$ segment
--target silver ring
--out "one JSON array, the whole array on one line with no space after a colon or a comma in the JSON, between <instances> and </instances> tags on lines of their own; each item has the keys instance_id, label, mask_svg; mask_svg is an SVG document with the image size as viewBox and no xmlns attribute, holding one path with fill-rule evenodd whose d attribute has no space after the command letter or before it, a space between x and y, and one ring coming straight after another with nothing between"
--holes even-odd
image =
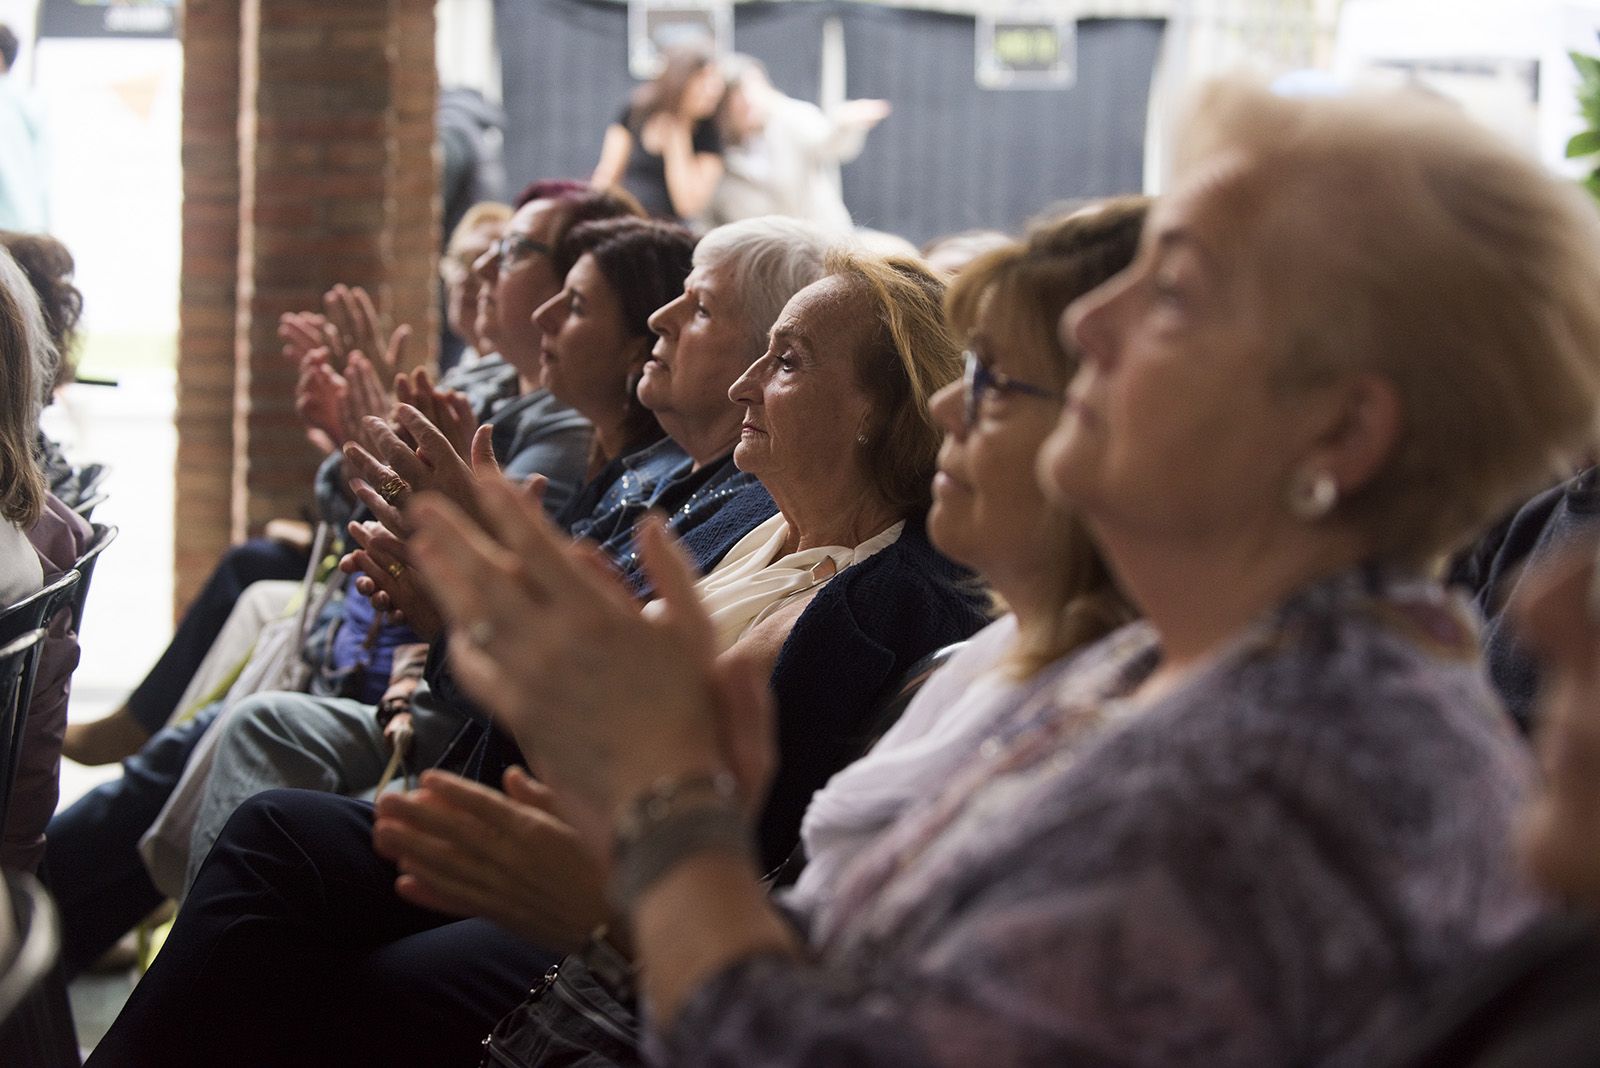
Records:
<instances>
[{"instance_id":1,"label":"silver ring","mask_svg":"<svg viewBox=\"0 0 1600 1068\"><path fill-rule=\"evenodd\" d=\"M495 627L489 620L480 618L470 623L466 628L466 637L471 644L479 648L485 648L495 637Z\"/></svg>"}]
</instances>

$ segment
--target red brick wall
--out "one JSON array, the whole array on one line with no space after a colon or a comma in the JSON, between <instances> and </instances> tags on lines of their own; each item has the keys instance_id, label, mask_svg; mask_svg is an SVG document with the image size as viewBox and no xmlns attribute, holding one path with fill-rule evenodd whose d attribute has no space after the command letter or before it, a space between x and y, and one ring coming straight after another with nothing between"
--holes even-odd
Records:
<instances>
[{"instance_id":1,"label":"red brick wall","mask_svg":"<svg viewBox=\"0 0 1600 1068\"><path fill-rule=\"evenodd\" d=\"M182 242L177 377L177 428L175 541L176 601L186 605L231 537L234 372L240 183L239 152L240 0L186 0L182 22L185 67L182 103L181 153L183 169Z\"/></svg>"},{"instance_id":2,"label":"red brick wall","mask_svg":"<svg viewBox=\"0 0 1600 1068\"><path fill-rule=\"evenodd\" d=\"M227 543L257 532L272 517L301 515L310 504L309 485L317 460L293 411L294 369L282 359L275 328L281 312L319 307L322 292L338 281L366 286L386 313L415 327L410 363L430 359L438 328L431 281L438 238L437 176L433 150L436 89L433 0L242 0L188 0L185 16L185 231L181 319L176 601L184 605ZM212 161L231 151L232 167Z\"/></svg>"}]
</instances>

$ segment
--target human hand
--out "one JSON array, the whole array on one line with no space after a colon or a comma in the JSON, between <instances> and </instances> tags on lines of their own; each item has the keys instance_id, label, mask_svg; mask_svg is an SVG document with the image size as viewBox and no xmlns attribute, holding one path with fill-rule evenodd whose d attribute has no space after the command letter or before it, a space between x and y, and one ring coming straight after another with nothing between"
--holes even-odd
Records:
<instances>
[{"instance_id":1,"label":"human hand","mask_svg":"<svg viewBox=\"0 0 1600 1068\"><path fill-rule=\"evenodd\" d=\"M331 352L331 346L336 339L330 336L336 333L325 317L320 313L305 311L285 313L279 318L278 337L283 343L282 353L285 357L298 365L309 352L318 349L327 349Z\"/></svg>"},{"instance_id":2,"label":"human hand","mask_svg":"<svg viewBox=\"0 0 1600 1068\"><path fill-rule=\"evenodd\" d=\"M492 445L492 427L481 426L471 440L471 465L466 463L441 432L412 407L400 404L396 409L396 419L416 443L414 447L404 441L380 419L363 420L362 427L370 448L350 443L345 446L346 461L356 478L350 483L353 491L392 532L408 538L411 527L402 510L414 493L435 491L476 513L475 480L499 473Z\"/></svg>"},{"instance_id":3,"label":"human hand","mask_svg":"<svg viewBox=\"0 0 1600 1068\"><path fill-rule=\"evenodd\" d=\"M441 770L425 771L419 789L405 794L386 794L377 800L373 842L378 853L394 861L401 871L395 885L398 895L414 904L455 915L485 917L531 943L562 953L574 951L607 916L603 898L604 874L595 859L584 849L575 832L556 815L553 794L515 766L504 774L505 795Z\"/></svg>"},{"instance_id":4,"label":"human hand","mask_svg":"<svg viewBox=\"0 0 1600 1068\"><path fill-rule=\"evenodd\" d=\"M394 403L384 386L374 365L359 351L354 351L347 358L344 376L347 386L345 390L342 417L350 437L362 440L368 436L363 421L369 418L383 420L390 414Z\"/></svg>"},{"instance_id":5,"label":"human hand","mask_svg":"<svg viewBox=\"0 0 1600 1068\"><path fill-rule=\"evenodd\" d=\"M331 345L342 358L357 350L363 353L381 366L388 353L383 326L374 303L363 287L341 284L335 285L324 294L323 301L325 316L330 328ZM392 374L392 367L379 367L386 382Z\"/></svg>"},{"instance_id":6,"label":"human hand","mask_svg":"<svg viewBox=\"0 0 1600 1068\"><path fill-rule=\"evenodd\" d=\"M295 392L296 412L306 426L308 438L325 452L334 452L349 436L349 427L345 421L347 381L328 365L329 349L317 348L307 352L300 362L300 373Z\"/></svg>"},{"instance_id":7,"label":"human hand","mask_svg":"<svg viewBox=\"0 0 1600 1068\"><path fill-rule=\"evenodd\" d=\"M387 613L396 621L404 620L419 637L430 642L444 632L443 621L437 608L425 588L418 583L411 565L406 544L380 522L349 523L347 530L358 547L340 559L340 571L354 576L357 591L370 599L377 610Z\"/></svg>"},{"instance_id":8,"label":"human hand","mask_svg":"<svg viewBox=\"0 0 1600 1068\"><path fill-rule=\"evenodd\" d=\"M383 728L383 736L392 748L402 744L408 744L410 738L414 736L413 727L413 714L408 711L394 713Z\"/></svg>"},{"instance_id":9,"label":"human hand","mask_svg":"<svg viewBox=\"0 0 1600 1068\"><path fill-rule=\"evenodd\" d=\"M887 100L877 99L846 100L834 109L834 118L841 124L869 130L892 113L892 106Z\"/></svg>"},{"instance_id":10,"label":"human hand","mask_svg":"<svg viewBox=\"0 0 1600 1068\"><path fill-rule=\"evenodd\" d=\"M538 754L540 776L559 793L567 818L596 850L606 850L619 810L662 777L718 771L724 765L715 702L714 630L696 595L694 569L669 540L658 517L641 523L639 546L661 607L645 619L636 601L599 563L595 547L569 541L523 494L502 479L487 479L478 490L482 524L438 496L417 499L410 511L417 533L409 547L456 640L450 646L456 679L516 738L524 753Z\"/></svg>"},{"instance_id":11,"label":"human hand","mask_svg":"<svg viewBox=\"0 0 1600 1068\"><path fill-rule=\"evenodd\" d=\"M479 425L470 401L464 393L456 390L438 389L426 368L419 367L409 374L398 375L395 380L395 395L397 403L408 404L415 408L442 432L459 455L470 456L472 439Z\"/></svg>"}]
</instances>

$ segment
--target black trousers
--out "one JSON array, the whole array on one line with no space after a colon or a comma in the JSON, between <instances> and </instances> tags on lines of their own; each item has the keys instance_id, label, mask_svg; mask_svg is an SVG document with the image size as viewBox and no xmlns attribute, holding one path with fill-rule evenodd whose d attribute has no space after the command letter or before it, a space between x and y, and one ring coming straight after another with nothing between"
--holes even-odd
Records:
<instances>
[{"instance_id":1,"label":"black trousers","mask_svg":"<svg viewBox=\"0 0 1600 1068\"><path fill-rule=\"evenodd\" d=\"M556 959L482 920L459 920L407 904L392 892L397 869L371 850L372 805L311 791L278 790L258 795L240 807L213 848L160 954L89 1061L89 1066L344 1066L364 1064L435 1066L476 1064L481 1040Z\"/></svg>"}]
</instances>

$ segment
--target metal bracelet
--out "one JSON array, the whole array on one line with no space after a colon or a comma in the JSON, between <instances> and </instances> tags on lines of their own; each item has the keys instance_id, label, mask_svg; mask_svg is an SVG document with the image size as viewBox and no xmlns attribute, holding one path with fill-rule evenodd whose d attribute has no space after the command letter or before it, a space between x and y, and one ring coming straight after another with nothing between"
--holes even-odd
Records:
<instances>
[{"instance_id":1,"label":"metal bracelet","mask_svg":"<svg viewBox=\"0 0 1600 1068\"><path fill-rule=\"evenodd\" d=\"M635 834L617 839L613 868L607 892L613 907L625 915L630 915L645 892L687 859L706 852L718 852L748 858L753 854L749 828L743 811L734 799L705 799L688 807L677 806L650 821Z\"/></svg>"}]
</instances>

